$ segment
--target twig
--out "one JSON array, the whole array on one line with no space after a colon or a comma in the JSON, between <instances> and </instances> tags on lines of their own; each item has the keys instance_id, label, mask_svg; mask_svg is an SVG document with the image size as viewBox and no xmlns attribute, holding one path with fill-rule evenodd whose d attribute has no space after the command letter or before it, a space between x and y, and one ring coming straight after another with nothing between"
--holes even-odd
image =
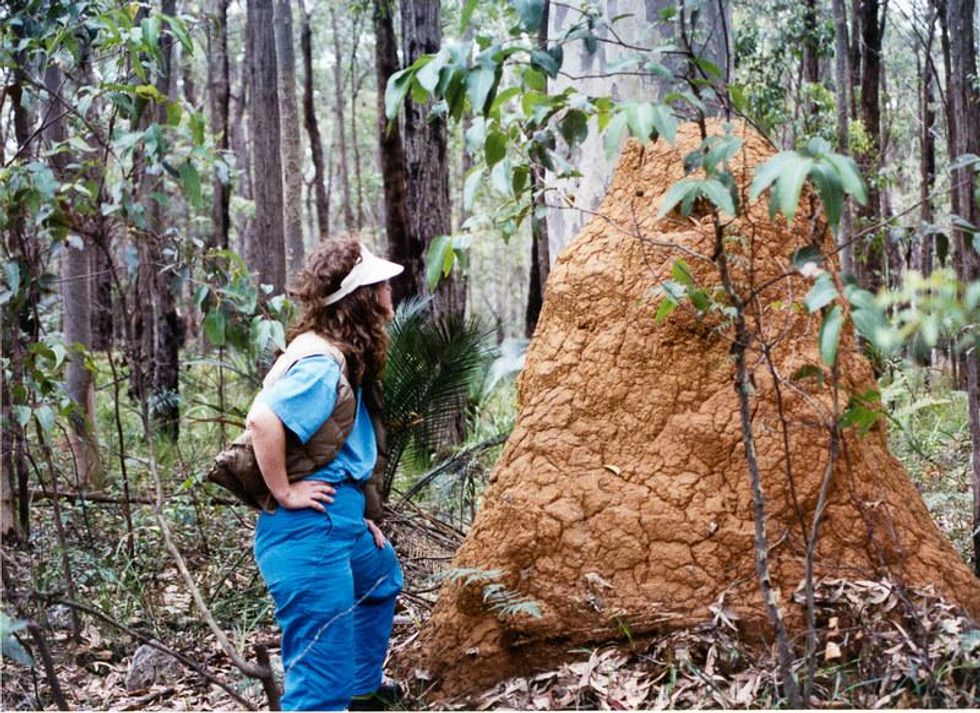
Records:
<instances>
[{"instance_id":1,"label":"twig","mask_svg":"<svg viewBox=\"0 0 980 713\"><path fill-rule=\"evenodd\" d=\"M196 661L164 645L150 636L128 627L97 608L68 599L54 599L52 603L64 605L91 615L149 646L171 656L187 666L209 681L217 685L236 701L249 710L256 710L255 706L227 684L206 669ZM39 591L37 594L43 596Z\"/></svg>"}]
</instances>

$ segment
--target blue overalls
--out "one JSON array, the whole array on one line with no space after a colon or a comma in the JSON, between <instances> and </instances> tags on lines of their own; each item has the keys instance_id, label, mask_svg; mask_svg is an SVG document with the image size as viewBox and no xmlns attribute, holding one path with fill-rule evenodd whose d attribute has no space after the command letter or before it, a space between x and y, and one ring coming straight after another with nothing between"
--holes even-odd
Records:
<instances>
[{"instance_id":1,"label":"blue overalls","mask_svg":"<svg viewBox=\"0 0 980 713\"><path fill-rule=\"evenodd\" d=\"M350 435L333 461L309 477L332 483L337 490L333 503L325 504L326 514L312 509L290 510L280 507L273 513L260 513L255 529L254 552L258 566L276 605L276 616L282 631L281 647L285 678L285 691L281 701L283 710L344 710L353 696L375 692L382 683L382 670L392 626L396 598L403 585L402 572L390 542L378 549L363 519L365 499L360 485L370 477L378 455L372 423L358 387L356 418ZM321 427L333 410L340 374L339 364L325 354L303 357L259 396L304 444Z\"/></svg>"}]
</instances>

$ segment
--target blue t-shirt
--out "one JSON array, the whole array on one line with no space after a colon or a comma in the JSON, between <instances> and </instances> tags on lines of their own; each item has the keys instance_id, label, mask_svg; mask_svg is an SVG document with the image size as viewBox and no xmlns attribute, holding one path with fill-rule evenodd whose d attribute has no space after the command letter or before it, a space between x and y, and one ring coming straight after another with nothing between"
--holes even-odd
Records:
<instances>
[{"instance_id":1,"label":"blue t-shirt","mask_svg":"<svg viewBox=\"0 0 980 713\"><path fill-rule=\"evenodd\" d=\"M287 428L304 444L316 433L329 417L334 409L341 372L339 364L331 357L324 355L312 355L300 359L275 383L261 392L260 397L276 414ZM355 480L368 480L377 461L377 445L372 422L360 387L356 389L357 409L354 423L350 434L334 460L308 477L329 482L340 482L349 477Z\"/></svg>"}]
</instances>

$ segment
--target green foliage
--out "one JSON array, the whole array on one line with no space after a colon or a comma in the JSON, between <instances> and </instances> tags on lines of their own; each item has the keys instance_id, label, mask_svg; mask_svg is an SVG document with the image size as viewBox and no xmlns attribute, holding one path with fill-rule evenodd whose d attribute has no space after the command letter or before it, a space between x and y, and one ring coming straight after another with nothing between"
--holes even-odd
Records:
<instances>
[{"instance_id":1,"label":"green foliage","mask_svg":"<svg viewBox=\"0 0 980 713\"><path fill-rule=\"evenodd\" d=\"M499 570L486 570L479 568L451 568L434 577L435 581L444 581L459 582L465 586L482 585L482 599L489 609L502 616L528 616L539 620L543 615L539 605L536 601L521 594L508 589L496 580L503 576L503 572Z\"/></svg>"},{"instance_id":2,"label":"green foliage","mask_svg":"<svg viewBox=\"0 0 980 713\"><path fill-rule=\"evenodd\" d=\"M452 316L433 316L429 309L429 300L408 300L400 304L389 328L390 346L383 379L387 425L389 458L386 475L386 493L390 488L396 470L403 455L408 454L418 460L429 461L435 451L459 425L460 404L465 404L471 389L488 360L487 330L475 319L461 320Z\"/></svg>"}]
</instances>

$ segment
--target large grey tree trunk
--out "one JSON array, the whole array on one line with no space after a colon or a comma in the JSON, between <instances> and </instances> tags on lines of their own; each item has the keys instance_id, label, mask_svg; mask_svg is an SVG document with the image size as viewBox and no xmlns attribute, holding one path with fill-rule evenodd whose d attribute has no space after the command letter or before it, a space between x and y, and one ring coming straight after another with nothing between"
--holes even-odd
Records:
<instances>
[{"instance_id":1,"label":"large grey tree trunk","mask_svg":"<svg viewBox=\"0 0 980 713\"><path fill-rule=\"evenodd\" d=\"M389 256L394 260L406 266L406 270L392 281L393 299L396 305L406 298L421 292L424 282L417 282L418 269L411 267L410 260L418 260L423 246L412 244L412 235L408 232L407 187L406 182L407 170L399 117L392 121L390 127L386 118L384 102L384 90L391 75L398 71L399 65L393 18L394 7L391 0L373 0L373 20L375 35L375 51L379 156L384 194L384 220Z\"/></svg>"},{"instance_id":2,"label":"large grey tree trunk","mask_svg":"<svg viewBox=\"0 0 980 713\"><path fill-rule=\"evenodd\" d=\"M255 204L255 228L251 239L246 245L246 260L251 270L257 272L260 283L271 284L275 293L283 293L285 286L285 246L283 208L282 165L280 147L280 118L277 86L278 82L277 59L273 23L274 10L272 0L248 0L249 35L252 42L252 63L250 117L252 163L252 180Z\"/></svg>"},{"instance_id":3,"label":"large grey tree trunk","mask_svg":"<svg viewBox=\"0 0 980 713\"><path fill-rule=\"evenodd\" d=\"M304 256L302 189L303 185L300 131L296 97L296 75L290 0L275 0L275 38L279 83L279 97L284 197L284 223L288 271L292 275L297 274L302 267Z\"/></svg>"},{"instance_id":4,"label":"large grey tree trunk","mask_svg":"<svg viewBox=\"0 0 980 713\"><path fill-rule=\"evenodd\" d=\"M102 471L95 431L95 411L94 388L91 372L86 368L84 356L75 347L91 350L91 316L90 271L92 247L91 239L71 233L62 254L61 285L64 340L70 351L66 369L66 386L68 394L78 408L72 413L70 435L71 447L77 467L78 486L86 486L100 479ZM50 144L59 143L67 139L67 107L58 100L53 100L49 105L49 118L45 136ZM45 70L44 82L52 97L65 95L65 76L59 65L51 62ZM67 181L71 178L66 172L72 157L62 151L51 156L50 161L60 181Z\"/></svg>"},{"instance_id":5,"label":"large grey tree trunk","mask_svg":"<svg viewBox=\"0 0 980 713\"><path fill-rule=\"evenodd\" d=\"M447 151L447 129L445 116L428 119L430 104L419 105L409 97L405 103L404 126L405 153L407 170L408 228L410 245L421 247L421 253L411 256L406 268L415 272L417 284L425 285L424 254L434 238L451 234L451 207L449 191L449 167ZM441 42L440 3L433 0L403 0L401 4L403 61L407 67L421 55L438 52ZM433 307L436 314L451 314L461 317L465 314L466 302L465 276L458 273L442 280L434 296Z\"/></svg>"},{"instance_id":6,"label":"large grey tree trunk","mask_svg":"<svg viewBox=\"0 0 980 713\"><path fill-rule=\"evenodd\" d=\"M571 85L581 92L594 96L611 96L616 100L653 100L661 97L670 90L664 81L652 75L611 75L608 68L621 59L635 54L634 50L616 44L606 29L599 33L611 42L599 42L595 53L590 54L581 40L566 44L562 72L554 81L549 93L557 93ZM561 191L574 198L575 210L562 205L561 209L549 211L548 232L550 260L554 262L563 247L573 239L600 203L608 188L617 157L607 160L601 135L592 132L576 151L571 162L586 174L579 179L557 182ZM677 0L600 0L597 4L607 19L626 14L632 15L612 25L617 36L627 44L651 48L673 40L677 29L675 21L665 24L660 19L661 11L669 7L677 8ZM731 75L734 58L731 10L728 0L703 4L698 23L698 40L694 44L694 51L717 65L728 79ZM554 41L561 37L570 25L583 19L581 15L570 3L555 3L551 9L549 37ZM558 199L549 198L549 204L555 204Z\"/></svg>"},{"instance_id":7,"label":"large grey tree trunk","mask_svg":"<svg viewBox=\"0 0 980 713\"><path fill-rule=\"evenodd\" d=\"M945 23L949 38L949 75L948 79L950 148L949 154L953 158L969 154L980 155L980 95L972 81L977 77L977 55L974 26L976 11L976 0L945 0ZM974 570L980 576L980 356L976 347L964 354L969 419L972 447L972 461ZM980 225L980 209L973 195L980 168L975 164L952 171L952 212L973 225ZM960 227L953 231L954 243L954 263L959 279L965 283L980 280L980 256L971 246L972 236Z\"/></svg>"}]
</instances>

